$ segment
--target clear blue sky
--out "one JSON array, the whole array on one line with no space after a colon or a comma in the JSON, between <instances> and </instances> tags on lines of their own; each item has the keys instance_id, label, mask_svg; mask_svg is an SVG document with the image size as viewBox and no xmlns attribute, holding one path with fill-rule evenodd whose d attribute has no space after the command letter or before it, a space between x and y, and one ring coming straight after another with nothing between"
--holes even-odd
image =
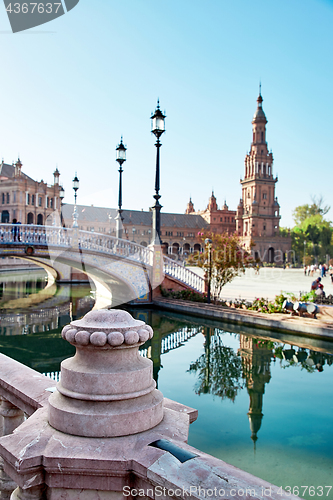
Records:
<instances>
[{"instance_id":1,"label":"clear blue sky","mask_svg":"<svg viewBox=\"0 0 333 500\"><path fill-rule=\"evenodd\" d=\"M244 172L244 157L251 143L251 120L255 110L260 78L262 82L263 107L268 119L267 138L275 159L274 170L278 175L277 194L281 205L282 225L292 226L291 212L295 206L310 202L312 195L322 195L328 204L332 200L333 76L333 0L170 0L163 2L148 0L81 0L73 10L52 22L25 32L12 34L4 7L0 5L1 96L0 101L0 154L8 164L20 154L24 171L34 178L52 183L54 170L57 164L66 193L65 202L73 203L72 179L76 170L80 179L79 203L115 207L117 203L118 175L114 150L122 134L128 150L123 179L123 208L147 210L153 203L156 148L150 130L150 114L155 108L157 96L166 112L166 133L162 136L161 163L161 201L164 211L182 213L191 194L196 209L204 209L213 187L219 205L226 199L229 207L235 210L241 194L239 180Z\"/></svg>"}]
</instances>

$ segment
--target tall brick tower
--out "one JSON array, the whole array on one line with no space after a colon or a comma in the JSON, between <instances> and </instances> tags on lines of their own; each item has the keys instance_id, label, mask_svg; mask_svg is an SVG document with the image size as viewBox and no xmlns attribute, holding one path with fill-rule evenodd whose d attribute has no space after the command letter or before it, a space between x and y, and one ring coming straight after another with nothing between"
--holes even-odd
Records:
<instances>
[{"instance_id":1,"label":"tall brick tower","mask_svg":"<svg viewBox=\"0 0 333 500\"><path fill-rule=\"evenodd\" d=\"M244 247L249 250L252 248L253 256L261 261L279 264L288 259L288 254L291 248L291 238L279 236L280 207L275 194L275 185L278 180L273 174L273 155L268 150L266 139L266 128L267 120L262 107L263 100L260 87L257 103L257 108L252 121L253 136L250 151L245 158L245 177L241 179L242 191L242 197L237 208L236 221L236 232L242 239Z\"/></svg>"}]
</instances>

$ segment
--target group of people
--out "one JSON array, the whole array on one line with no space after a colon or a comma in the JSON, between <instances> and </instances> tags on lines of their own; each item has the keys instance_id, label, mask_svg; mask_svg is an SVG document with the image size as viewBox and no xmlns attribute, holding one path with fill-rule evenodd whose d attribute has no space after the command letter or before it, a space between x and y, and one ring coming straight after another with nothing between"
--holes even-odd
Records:
<instances>
[{"instance_id":1,"label":"group of people","mask_svg":"<svg viewBox=\"0 0 333 500\"><path fill-rule=\"evenodd\" d=\"M329 273L331 280L332 284L333 282L333 267L331 264L328 266L325 264L321 264L318 266L315 264L311 264L313 265L304 266L304 275L307 276L314 276L314 275L318 270L321 278L326 277L327 273Z\"/></svg>"}]
</instances>

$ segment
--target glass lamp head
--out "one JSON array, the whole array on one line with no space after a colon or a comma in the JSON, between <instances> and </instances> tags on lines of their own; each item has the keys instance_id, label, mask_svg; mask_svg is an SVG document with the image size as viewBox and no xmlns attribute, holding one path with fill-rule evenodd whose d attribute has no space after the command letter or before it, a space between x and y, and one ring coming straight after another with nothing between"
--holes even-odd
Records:
<instances>
[{"instance_id":1,"label":"glass lamp head","mask_svg":"<svg viewBox=\"0 0 333 500\"><path fill-rule=\"evenodd\" d=\"M122 137L121 136L121 141L119 145L117 146L116 151L116 161L121 165L125 160L126 162L126 152L127 148L124 146Z\"/></svg>"},{"instance_id":2,"label":"glass lamp head","mask_svg":"<svg viewBox=\"0 0 333 500\"><path fill-rule=\"evenodd\" d=\"M165 121L166 115L163 114L160 109L159 101L158 100L157 107L154 113L151 117L151 130L154 135L159 138L164 132L165 130Z\"/></svg>"}]
</instances>

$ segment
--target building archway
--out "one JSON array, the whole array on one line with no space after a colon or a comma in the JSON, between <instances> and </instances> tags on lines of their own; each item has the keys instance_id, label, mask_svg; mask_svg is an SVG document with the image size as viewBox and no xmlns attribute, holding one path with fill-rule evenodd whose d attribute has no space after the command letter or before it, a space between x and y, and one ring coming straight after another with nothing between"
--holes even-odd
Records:
<instances>
[{"instance_id":1,"label":"building archway","mask_svg":"<svg viewBox=\"0 0 333 500\"><path fill-rule=\"evenodd\" d=\"M27 224L33 224L34 222L34 214L31 212L30 211L27 215Z\"/></svg>"},{"instance_id":2,"label":"building archway","mask_svg":"<svg viewBox=\"0 0 333 500\"><path fill-rule=\"evenodd\" d=\"M143 241L139 244L142 246L147 247L148 246L146 241Z\"/></svg>"},{"instance_id":3,"label":"building archway","mask_svg":"<svg viewBox=\"0 0 333 500\"><path fill-rule=\"evenodd\" d=\"M9 219L10 219L8 210L3 210L1 216L1 222L4 223L9 223Z\"/></svg>"},{"instance_id":4,"label":"building archway","mask_svg":"<svg viewBox=\"0 0 333 500\"><path fill-rule=\"evenodd\" d=\"M275 254L273 246L272 248L271 246L268 250L268 262L270 263L274 263L274 254Z\"/></svg>"},{"instance_id":5,"label":"building archway","mask_svg":"<svg viewBox=\"0 0 333 500\"><path fill-rule=\"evenodd\" d=\"M173 242L172 249L172 254L178 254L179 252L179 243L175 242L174 244Z\"/></svg>"},{"instance_id":6,"label":"building archway","mask_svg":"<svg viewBox=\"0 0 333 500\"><path fill-rule=\"evenodd\" d=\"M201 252L201 245L197 243L194 245L194 252L199 251L197 252Z\"/></svg>"},{"instance_id":7,"label":"building archway","mask_svg":"<svg viewBox=\"0 0 333 500\"><path fill-rule=\"evenodd\" d=\"M37 225L43 225L43 216L42 214L38 214L37 219Z\"/></svg>"},{"instance_id":8,"label":"building archway","mask_svg":"<svg viewBox=\"0 0 333 500\"><path fill-rule=\"evenodd\" d=\"M185 243L183 247L183 254L186 258L190 253L190 245L189 243Z\"/></svg>"}]
</instances>

